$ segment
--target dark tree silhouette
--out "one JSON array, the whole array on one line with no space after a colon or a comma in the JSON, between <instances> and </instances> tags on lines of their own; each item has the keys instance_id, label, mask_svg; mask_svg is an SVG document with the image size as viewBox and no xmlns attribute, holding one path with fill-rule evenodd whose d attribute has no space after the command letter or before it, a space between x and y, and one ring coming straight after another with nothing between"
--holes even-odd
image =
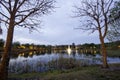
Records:
<instances>
[{"instance_id":1,"label":"dark tree silhouette","mask_svg":"<svg viewBox=\"0 0 120 80\"><path fill-rule=\"evenodd\" d=\"M112 6L111 5L113 4L113 0L82 0L82 1L81 5L83 6L75 6L76 10L75 12L76 16L74 17L80 18L80 21L82 25L81 25L80 29L85 30L91 30L93 32L98 31L99 35L99 37L101 44L101 50L103 58L102 57L103 63L103 67L106 68L108 67L107 59L107 55L106 48L104 42L104 40L106 36L109 26L108 27L109 22L109 18L108 18L110 14L110 10Z\"/></svg>"},{"instance_id":2,"label":"dark tree silhouette","mask_svg":"<svg viewBox=\"0 0 120 80\"><path fill-rule=\"evenodd\" d=\"M40 18L41 16L51 12L51 11L54 7L54 2L56 1L52 0L0 0L0 21L2 26L6 26L7 28L7 37L5 42L4 53L2 54L2 58L0 64L0 80L7 80L8 76L8 70L9 62L11 54L11 48L13 39L14 29L15 27L19 27L17 26L28 28L31 32L31 30L35 30L38 26L39 28L40 21L41 23Z\"/></svg>"},{"instance_id":3,"label":"dark tree silhouette","mask_svg":"<svg viewBox=\"0 0 120 80\"><path fill-rule=\"evenodd\" d=\"M0 36L2 33L2 29L0 25ZM0 24L1 26L1 22L0 20Z\"/></svg>"},{"instance_id":4,"label":"dark tree silhouette","mask_svg":"<svg viewBox=\"0 0 120 80\"><path fill-rule=\"evenodd\" d=\"M0 26L0 34L2 34L2 30Z\"/></svg>"},{"instance_id":5,"label":"dark tree silhouette","mask_svg":"<svg viewBox=\"0 0 120 80\"><path fill-rule=\"evenodd\" d=\"M4 40L2 39L0 39L0 48L3 48L4 44Z\"/></svg>"}]
</instances>

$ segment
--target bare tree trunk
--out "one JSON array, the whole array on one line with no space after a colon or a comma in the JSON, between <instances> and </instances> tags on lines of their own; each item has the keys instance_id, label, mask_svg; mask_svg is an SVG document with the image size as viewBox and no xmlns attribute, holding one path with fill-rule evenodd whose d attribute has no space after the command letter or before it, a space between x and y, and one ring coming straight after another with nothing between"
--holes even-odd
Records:
<instances>
[{"instance_id":1,"label":"bare tree trunk","mask_svg":"<svg viewBox=\"0 0 120 80\"><path fill-rule=\"evenodd\" d=\"M7 80L8 78L8 73L9 63L11 52L11 47L12 49L11 45L12 46L13 35L14 29L13 21L12 21L9 26L7 36L6 44L5 45L4 52L2 56L2 59L0 65L0 80Z\"/></svg>"},{"instance_id":2,"label":"bare tree trunk","mask_svg":"<svg viewBox=\"0 0 120 80\"><path fill-rule=\"evenodd\" d=\"M102 56L103 64L103 68L108 68L107 57L107 53L106 48L104 42L104 38L102 37L100 37L101 46Z\"/></svg>"}]
</instances>

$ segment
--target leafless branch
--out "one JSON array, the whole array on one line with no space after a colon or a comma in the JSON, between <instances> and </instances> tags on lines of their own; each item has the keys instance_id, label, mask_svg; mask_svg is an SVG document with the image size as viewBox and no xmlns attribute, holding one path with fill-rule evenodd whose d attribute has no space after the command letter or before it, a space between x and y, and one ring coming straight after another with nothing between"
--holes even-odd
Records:
<instances>
[{"instance_id":1,"label":"leafless branch","mask_svg":"<svg viewBox=\"0 0 120 80\"><path fill-rule=\"evenodd\" d=\"M4 14L1 12L0 11L0 15L4 16L5 18L9 19L9 17Z\"/></svg>"},{"instance_id":2,"label":"leafless branch","mask_svg":"<svg viewBox=\"0 0 120 80\"><path fill-rule=\"evenodd\" d=\"M14 0L7 0L9 1L5 0L1 0L0 3L1 4L0 7L2 10L3 6L5 10L6 8L6 11L4 10L5 11L0 11L0 13L1 17L4 17L0 20L7 24L9 24L10 20L11 16L15 18L11 19L12 20L14 20L14 25L17 26L26 26L30 28L30 26L34 27L35 28L36 26L36 29L38 25L40 26L41 21L37 19L39 18L37 17L42 17L41 16L46 14L49 13L50 13L50 12L54 7L54 2L56 1L52 0L34 0L36 1L28 0L18 0L12 1ZM9 15L4 14L7 10L9 13L6 13ZM37 18L35 19L36 16Z\"/></svg>"},{"instance_id":3,"label":"leafless branch","mask_svg":"<svg viewBox=\"0 0 120 80\"><path fill-rule=\"evenodd\" d=\"M4 3L8 3L4 0L0 0L0 4L9 12L10 12L9 8L5 5L9 5Z\"/></svg>"},{"instance_id":4,"label":"leafless branch","mask_svg":"<svg viewBox=\"0 0 120 80\"><path fill-rule=\"evenodd\" d=\"M80 29L88 30L92 30L93 33L95 30L101 31L100 32L102 37L105 38L106 34L107 34L108 26L108 22L109 22L108 18L110 9L113 2L113 0L83 0L82 2L82 6L75 6L76 10L76 16L74 17L80 17L80 20L84 20L82 21L84 22L80 23L84 25L80 27L83 27Z\"/></svg>"}]
</instances>

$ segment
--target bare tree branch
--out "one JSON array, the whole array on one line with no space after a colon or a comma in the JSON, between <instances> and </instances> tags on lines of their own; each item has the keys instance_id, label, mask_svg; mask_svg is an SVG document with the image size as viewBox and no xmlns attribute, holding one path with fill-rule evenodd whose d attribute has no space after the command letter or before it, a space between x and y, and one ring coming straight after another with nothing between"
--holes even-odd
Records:
<instances>
[{"instance_id":1,"label":"bare tree branch","mask_svg":"<svg viewBox=\"0 0 120 80\"><path fill-rule=\"evenodd\" d=\"M100 32L99 33L99 38L101 43L101 47L103 58L103 67L107 67L108 66L107 63L107 54L105 46L104 41L105 38L109 27L108 28L109 18L110 10L112 3L113 5L113 0L82 0L82 4L84 5L77 7L79 6L75 7L77 11L76 12L76 17L79 17L81 21L81 24L84 24L78 29L87 30L85 31L91 30L92 32L92 33L96 31Z\"/></svg>"},{"instance_id":2,"label":"bare tree branch","mask_svg":"<svg viewBox=\"0 0 120 80\"><path fill-rule=\"evenodd\" d=\"M0 11L0 15L4 16L5 18L9 19L9 17L4 14L1 12Z\"/></svg>"},{"instance_id":3,"label":"bare tree branch","mask_svg":"<svg viewBox=\"0 0 120 80\"><path fill-rule=\"evenodd\" d=\"M0 21L5 23L8 24L9 24L9 22L0 18Z\"/></svg>"},{"instance_id":4,"label":"bare tree branch","mask_svg":"<svg viewBox=\"0 0 120 80\"><path fill-rule=\"evenodd\" d=\"M7 3L5 0L1 0L0 3L8 12L10 12L9 8L5 5L9 5L8 4L4 4ZM4 1L5 3L3 3Z\"/></svg>"},{"instance_id":5,"label":"bare tree branch","mask_svg":"<svg viewBox=\"0 0 120 80\"><path fill-rule=\"evenodd\" d=\"M11 0L9 0L9 7L10 13L12 11Z\"/></svg>"},{"instance_id":6,"label":"bare tree branch","mask_svg":"<svg viewBox=\"0 0 120 80\"><path fill-rule=\"evenodd\" d=\"M1 66L0 67L0 79L3 80L7 80L8 76L8 72L9 62L11 54L12 44L13 39L14 29L17 25L18 28L18 26L27 28L31 31L30 32L33 30L37 30L37 28L40 28L41 19L40 18L41 16L51 12L54 7L54 2L56 1L52 0L0 0L0 22L2 22L2 24L7 26L8 29L7 34L6 43L4 49L4 53L2 55L2 60L0 61L0 65L3 65Z\"/></svg>"}]
</instances>

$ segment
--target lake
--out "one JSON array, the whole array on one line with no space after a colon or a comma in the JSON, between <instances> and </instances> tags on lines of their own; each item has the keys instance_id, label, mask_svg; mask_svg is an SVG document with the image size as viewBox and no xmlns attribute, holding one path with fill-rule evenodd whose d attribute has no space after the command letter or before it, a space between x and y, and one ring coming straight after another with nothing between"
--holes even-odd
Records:
<instances>
[{"instance_id":1,"label":"lake","mask_svg":"<svg viewBox=\"0 0 120 80\"><path fill-rule=\"evenodd\" d=\"M39 55L34 52L30 52L28 56L24 56L26 55L22 53L23 54L21 54L16 58L14 58L10 59L9 72L21 73L26 72L34 72L32 71L39 72L48 71L48 70L57 68L58 69L59 67L58 65L60 64L61 67L61 65L64 66L63 64L67 64L67 66L72 66L68 64L72 64L76 63L75 66L77 63L77 67L79 63L81 65L79 66L91 65L98 64L102 64L102 56L99 54L92 54L76 53L70 53L72 54L64 53L49 53L39 54ZM108 57L107 59L108 63L120 63L120 58L118 57ZM56 67L57 65L58 67ZM72 60L69 60L70 59ZM72 63L73 62L75 63Z\"/></svg>"}]
</instances>

